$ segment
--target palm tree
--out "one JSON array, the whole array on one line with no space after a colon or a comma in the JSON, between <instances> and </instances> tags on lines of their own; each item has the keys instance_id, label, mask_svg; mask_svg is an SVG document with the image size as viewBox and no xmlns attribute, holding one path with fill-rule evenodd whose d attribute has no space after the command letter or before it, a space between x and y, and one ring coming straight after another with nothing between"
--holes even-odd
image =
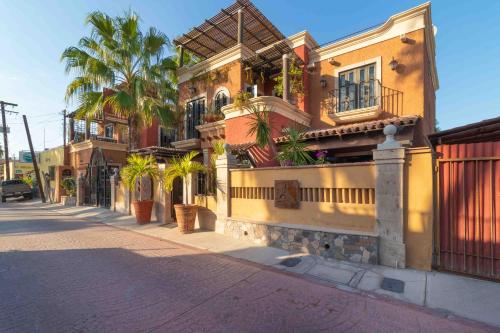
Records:
<instances>
[{"instance_id":1,"label":"palm tree","mask_svg":"<svg viewBox=\"0 0 500 333\"><path fill-rule=\"evenodd\" d=\"M131 154L127 159L127 165L121 169L120 175L126 187L130 189L135 193L136 186L139 182L139 201L143 201L142 195L143 177L149 177L153 180L158 179L159 175L157 164L155 158L151 156L145 157L135 154Z\"/></svg>"},{"instance_id":2,"label":"palm tree","mask_svg":"<svg viewBox=\"0 0 500 333\"><path fill-rule=\"evenodd\" d=\"M302 132L294 128L287 128L283 131L288 137L288 141L281 146L281 151L277 155L277 159L283 164L290 163L295 166L310 164L314 163L314 159L310 156L306 149L308 145L304 141L304 137Z\"/></svg>"},{"instance_id":3,"label":"palm tree","mask_svg":"<svg viewBox=\"0 0 500 333\"><path fill-rule=\"evenodd\" d=\"M174 157L168 161L168 166L164 172L164 186L166 190L170 192L173 190L173 186L175 179L181 177L184 181L186 194L188 189L188 175L199 172L206 172L207 168L199 162L192 160L200 153L196 151L191 151L181 157Z\"/></svg>"},{"instance_id":4,"label":"palm tree","mask_svg":"<svg viewBox=\"0 0 500 333\"><path fill-rule=\"evenodd\" d=\"M171 79L177 67L175 60L171 57L165 57L164 52L170 48L169 38L151 26L144 34L139 27L139 18L134 12L129 12L120 17L113 18L97 10L88 15L85 23L91 27L91 36L81 38L77 46L68 47L62 54L61 59L66 65L66 72L76 74L73 80L66 88L66 101L76 99L78 103L76 110L77 117L91 119L101 115L104 107L108 107L115 115L126 117L129 122L129 148L136 148L138 128L142 125L150 125L155 116L167 125L175 108L177 97L175 84ZM111 89L113 94L103 94L104 87Z\"/></svg>"}]
</instances>

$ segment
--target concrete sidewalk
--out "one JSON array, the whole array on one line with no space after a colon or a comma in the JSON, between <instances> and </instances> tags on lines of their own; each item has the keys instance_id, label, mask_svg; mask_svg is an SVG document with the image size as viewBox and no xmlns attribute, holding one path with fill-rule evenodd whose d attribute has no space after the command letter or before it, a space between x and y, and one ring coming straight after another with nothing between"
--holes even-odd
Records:
<instances>
[{"instance_id":1,"label":"concrete sidewalk","mask_svg":"<svg viewBox=\"0 0 500 333\"><path fill-rule=\"evenodd\" d=\"M500 327L500 283L486 281L438 272L427 272L409 269L395 269L383 266L356 264L304 254L292 254L284 250L263 246L244 240L239 240L210 231L198 231L192 234L183 235L178 232L175 224L166 225L153 222L146 225L137 225L134 217L112 212L106 209L90 207L67 207L60 205L45 205L36 202L32 204L42 206L49 210L62 214L90 220L170 241L266 265L330 283L343 290L359 293L365 293L372 297L389 297L443 312L450 316L455 315Z\"/></svg>"}]
</instances>

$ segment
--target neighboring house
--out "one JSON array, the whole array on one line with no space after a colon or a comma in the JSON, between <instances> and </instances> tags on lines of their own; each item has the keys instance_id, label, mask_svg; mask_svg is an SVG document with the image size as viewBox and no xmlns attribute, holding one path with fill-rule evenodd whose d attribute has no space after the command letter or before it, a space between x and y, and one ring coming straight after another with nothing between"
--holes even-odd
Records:
<instances>
[{"instance_id":1,"label":"neighboring house","mask_svg":"<svg viewBox=\"0 0 500 333\"><path fill-rule=\"evenodd\" d=\"M68 151L69 147L60 146L58 147L52 148L38 153L38 164L43 187L46 198L54 202L60 202L60 197L65 193L61 186L62 180L67 177L74 177L74 172L68 164Z\"/></svg>"},{"instance_id":2,"label":"neighboring house","mask_svg":"<svg viewBox=\"0 0 500 333\"><path fill-rule=\"evenodd\" d=\"M20 160L10 159L9 160L10 179L20 179L24 177L32 174L34 170L33 163L23 162L18 161ZM7 179L6 174L6 166L4 162L3 167L3 179Z\"/></svg>"},{"instance_id":3,"label":"neighboring house","mask_svg":"<svg viewBox=\"0 0 500 333\"><path fill-rule=\"evenodd\" d=\"M189 67L182 67L178 70L179 84L179 106L186 111L184 124L180 128L178 141L171 143L175 147L185 149L203 149L205 157L210 154L212 141L222 139L235 148L242 148L256 166L268 166L277 164L271 149L258 149L253 143L255 138L248 135L249 123L249 111L233 104L243 91L252 95L248 104L269 109L273 140L279 145L287 140L282 131L286 126L303 128L310 150L326 150L329 162L343 162L371 160L371 152L384 138L382 131L385 125L392 123L400 127L396 138L409 147L425 146L425 136L435 131L435 91L439 88L435 60L435 41L429 2L391 17L381 26L320 46L306 30L286 38L250 1L239 1L173 41L176 46L199 57L202 61ZM283 95L277 96L275 79L283 72L284 66L297 68L302 71L301 77L286 75L283 79ZM298 93L292 93L298 81L304 88Z\"/></svg>"},{"instance_id":4,"label":"neighboring house","mask_svg":"<svg viewBox=\"0 0 500 333\"><path fill-rule=\"evenodd\" d=\"M441 269L456 272L481 276L500 280L500 134L500 117L490 119L442 131L428 136L435 150L436 158L435 163L438 206L436 219L436 230L434 240L435 265Z\"/></svg>"}]
</instances>

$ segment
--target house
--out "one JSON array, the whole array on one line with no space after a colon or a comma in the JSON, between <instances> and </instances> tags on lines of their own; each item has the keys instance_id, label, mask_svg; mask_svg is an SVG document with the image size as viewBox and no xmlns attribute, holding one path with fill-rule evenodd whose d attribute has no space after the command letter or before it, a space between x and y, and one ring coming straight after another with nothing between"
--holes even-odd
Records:
<instances>
[{"instance_id":1,"label":"house","mask_svg":"<svg viewBox=\"0 0 500 333\"><path fill-rule=\"evenodd\" d=\"M185 112L185 120L180 129L178 140L171 144L179 149L203 149L206 161L211 149L212 141L222 139L233 147L244 150L255 166L270 166L278 164L270 148L262 149L255 146L255 136L248 134L252 106L269 111L269 119L272 126L272 138L278 146L288 141L283 129L288 127L301 128L311 151L325 151L327 160L332 162L371 161L371 151L384 140L382 130L386 124L396 124L399 130L396 137L408 147L426 146L426 135L433 133L435 126L435 92L439 87L435 58L435 40L429 2L390 17L386 22L372 29L321 45L306 30L286 37L249 0L240 0L173 41L182 52L190 52L202 60L191 66L184 66L178 69L179 85L179 105ZM234 102L246 96L250 97L245 108Z\"/></svg>"},{"instance_id":2,"label":"house","mask_svg":"<svg viewBox=\"0 0 500 333\"><path fill-rule=\"evenodd\" d=\"M225 141L226 152L216 161L217 185L212 192L205 190L209 182L202 174L197 177L184 197L202 207L198 212L199 225L238 238L295 251L303 251L327 257L366 263L378 263L395 267L411 267L429 270L432 265L434 201L432 155L426 138L435 129L435 92L439 87L435 59L435 42L429 2L392 16L379 26L321 45L306 30L287 37L248 0L239 0L173 41L181 53L190 52L201 60L187 67L181 63L178 71L179 109L184 110L184 118L165 148L141 148L144 154L169 155L176 151L197 150L203 153L202 160L210 164L214 142ZM299 129L310 153L322 152L325 164L305 166L279 166L275 155L289 139L285 128ZM263 111L271 126L269 145L263 148L256 145L256 136L250 130L256 111ZM153 126L142 141L160 146L160 128ZM169 212L167 199L162 213Z\"/></svg>"}]
</instances>

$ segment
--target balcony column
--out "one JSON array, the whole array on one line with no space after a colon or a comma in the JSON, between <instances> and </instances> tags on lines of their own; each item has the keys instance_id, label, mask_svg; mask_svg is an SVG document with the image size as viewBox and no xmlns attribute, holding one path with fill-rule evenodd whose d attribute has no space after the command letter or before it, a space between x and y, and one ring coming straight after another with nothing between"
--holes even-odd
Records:
<instances>
[{"instance_id":1,"label":"balcony column","mask_svg":"<svg viewBox=\"0 0 500 333\"><path fill-rule=\"evenodd\" d=\"M69 120L69 139L68 141L70 142L74 140L75 135L74 122L74 118L71 117Z\"/></svg>"},{"instance_id":2,"label":"balcony column","mask_svg":"<svg viewBox=\"0 0 500 333\"><path fill-rule=\"evenodd\" d=\"M244 39L244 14L241 8L238 11L238 31L237 40L238 44L239 44L243 43Z\"/></svg>"},{"instance_id":3,"label":"balcony column","mask_svg":"<svg viewBox=\"0 0 500 333\"><path fill-rule=\"evenodd\" d=\"M283 67L282 71L283 77L282 83L283 81L283 95L282 97L284 101L288 102L289 100L289 62L289 58L287 54L283 54L282 60L283 62L282 67Z\"/></svg>"},{"instance_id":4,"label":"balcony column","mask_svg":"<svg viewBox=\"0 0 500 333\"><path fill-rule=\"evenodd\" d=\"M184 49L183 45L180 45L179 48L179 67L183 67L184 65Z\"/></svg>"},{"instance_id":5,"label":"balcony column","mask_svg":"<svg viewBox=\"0 0 500 333\"><path fill-rule=\"evenodd\" d=\"M86 117L85 122L85 140L89 140L90 138L90 122Z\"/></svg>"}]
</instances>

